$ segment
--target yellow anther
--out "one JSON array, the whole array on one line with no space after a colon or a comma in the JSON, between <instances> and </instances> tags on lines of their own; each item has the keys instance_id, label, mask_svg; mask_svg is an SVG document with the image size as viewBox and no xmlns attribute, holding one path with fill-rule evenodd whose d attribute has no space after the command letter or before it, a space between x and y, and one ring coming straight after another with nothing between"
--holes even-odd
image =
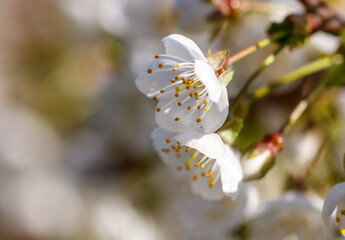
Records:
<instances>
[{"instance_id":1,"label":"yellow anther","mask_svg":"<svg viewBox=\"0 0 345 240\"><path fill-rule=\"evenodd\" d=\"M339 223L340 222L340 218L338 217L336 217L336 222Z\"/></svg>"},{"instance_id":2,"label":"yellow anther","mask_svg":"<svg viewBox=\"0 0 345 240\"><path fill-rule=\"evenodd\" d=\"M187 85L186 88L188 90L192 87L189 85Z\"/></svg>"},{"instance_id":3,"label":"yellow anther","mask_svg":"<svg viewBox=\"0 0 345 240\"><path fill-rule=\"evenodd\" d=\"M167 138L166 141L167 145L168 144L172 141L171 140Z\"/></svg>"},{"instance_id":4,"label":"yellow anther","mask_svg":"<svg viewBox=\"0 0 345 240\"><path fill-rule=\"evenodd\" d=\"M214 185L214 179L210 179L209 182L209 186L211 189Z\"/></svg>"},{"instance_id":5,"label":"yellow anther","mask_svg":"<svg viewBox=\"0 0 345 240\"><path fill-rule=\"evenodd\" d=\"M201 118L197 118L196 121L197 123L198 121L198 123L202 121L202 119Z\"/></svg>"},{"instance_id":6,"label":"yellow anther","mask_svg":"<svg viewBox=\"0 0 345 240\"><path fill-rule=\"evenodd\" d=\"M175 70L177 69L172 69L173 72L177 71Z\"/></svg>"},{"instance_id":7,"label":"yellow anther","mask_svg":"<svg viewBox=\"0 0 345 240\"><path fill-rule=\"evenodd\" d=\"M162 64L157 65L160 67L158 68L163 68L165 66Z\"/></svg>"},{"instance_id":8,"label":"yellow anther","mask_svg":"<svg viewBox=\"0 0 345 240\"><path fill-rule=\"evenodd\" d=\"M179 76L175 76L175 80L178 80L179 78Z\"/></svg>"},{"instance_id":9,"label":"yellow anther","mask_svg":"<svg viewBox=\"0 0 345 240\"><path fill-rule=\"evenodd\" d=\"M180 68L180 65L178 64L175 66L178 68Z\"/></svg>"},{"instance_id":10,"label":"yellow anther","mask_svg":"<svg viewBox=\"0 0 345 240\"><path fill-rule=\"evenodd\" d=\"M178 166L177 169L178 171L182 171L183 167L182 166Z\"/></svg>"},{"instance_id":11,"label":"yellow anther","mask_svg":"<svg viewBox=\"0 0 345 240\"><path fill-rule=\"evenodd\" d=\"M210 106L207 106L205 109L206 113L210 108Z\"/></svg>"},{"instance_id":12,"label":"yellow anther","mask_svg":"<svg viewBox=\"0 0 345 240\"><path fill-rule=\"evenodd\" d=\"M205 98L203 102L205 105L207 102L207 100Z\"/></svg>"},{"instance_id":13,"label":"yellow anther","mask_svg":"<svg viewBox=\"0 0 345 240\"><path fill-rule=\"evenodd\" d=\"M172 149L176 149L176 146L174 145L171 146Z\"/></svg>"},{"instance_id":14,"label":"yellow anther","mask_svg":"<svg viewBox=\"0 0 345 240\"><path fill-rule=\"evenodd\" d=\"M176 116L175 121L179 121L181 119L177 117Z\"/></svg>"},{"instance_id":15,"label":"yellow anther","mask_svg":"<svg viewBox=\"0 0 345 240\"><path fill-rule=\"evenodd\" d=\"M200 110L202 106L200 105L197 106L198 110Z\"/></svg>"},{"instance_id":16,"label":"yellow anther","mask_svg":"<svg viewBox=\"0 0 345 240\"><path fill-rule=\"evenodd\" d=\"M192 181L196 181L198 178L199 177L195 174L194 174L192 179L194 180Z\"/></svg>"},{"instance_id":17,"label":"yellow anther","mask_svg":"<svg viewBox=\"0 0 345 240\"><path fill-rule=\"evenodd\" d=\"M341 215L345 215L345 210L342 210L340 211Z\"/></svg>"},{"instance_id":18,"label":"yellow anther","mask_svg":"<svg viewBox=\"0 0 345 240\"><path fill-rule=\"evenodd\" d=\"M193 87L195 89L199 88L197 87L199 86L195 84Z\"/></svg>"},{"instance_id":19,"label":"yellow anther","mask_svg":"<svg viewBox=\"0 0 345 240\"><path fill-rule=\"evenodd\" d=\"M190 95L188 96L193 97L193 93L192 92L188 94Z\"/></svg>"},{"instance_id":20,"label":"yellow anther","mask_svg":"<svg viewBox=\"0 0 345 240\"><path fill-rule=\"evenodd\" d=\"M170 83L175 83L177 81L173 80L169 80L172 82Z\"/></svg>"},{"instance_id":21,"label":"yellow anther","mask_svg":"<svg viewBox=\"0 0 345 240\"><path fill-rule=\"evenodd\" d=\"M345 228L341 229L340 233L343 235L345 235L345 229L343 229Z\"/></svg>"},{"instance_id":22,"label":"yellow anther","mask_svg":"<svg viewBox=\"0 0 345 240\"><path fill-rule=\"evenodd\" d=\"M206 175L207 174L203 171L201 174L202 177L205 177Z\"/></svg>"},{"instance_id":23,"label":"yellow anther","mask_svg":"<svg viewBox=\"0 0 345 240\"><path fill-rule=\"evenodd\" d=\"M199 94L198 90L197 92L196 90L194 93L195 96L198 96Z\"/></svg>"},{"instance_id":24,"label":"yellow anther","mask_svg":"<svg viewBox=\"0 0 345 240\"><path fill-rule=\"evenodd\" d=\"M193 107L190 106L188 106L187 110L189 110Z\"/></svg>"},{"instance_id":25,"label":"yellow anther","mask_svg":"<svg viewBox=\"0 0 345 240\"><path fill-rule=\"evenodd\" d=\"M161 93L164 93L166 91L164 90L160 90Z\"/></svg>"},{"instance_id":26,"label":"yellow anther","mask_svg":"<svg viewBox=\"0 0 345 240\"><path fill-rule=\"evenodd\" d=\"M157 59L161 57L159 55L155 55L156 60Z\"/></svg>"},{"instance_id":27,"label":"yellow anther","mask_svg":"<svg viewBox=\"0 0 345 240\"><path fill-rule=\"evenodd\" d=\"M190 150L191 149L187 147L185 150L185 152L189 152Z\"/></svg>"},{"instance_id":28,"label":"yellow anther","mask_svg":"<svg viewBox=\"0 0 345 240\"><path fill-rule=\"evenodd\" d=\"M181 142L177 141L177 144L180 145L181 145Z\"/></svg>"},{"instance_id":29,"label":"yellow anther","mask_svg":"<svg viewBox=\"0 0 345 240\"><path fill-rule=\"evenodd\" d=\"M152 69L148 69L147 72L148 73L150 74L154 71Z\"/></svg>"},{"instance_id":30,"label":"yellow anther","mask_svg":"<svg viewBox=\"0 0 345 240\"><path fill-rule=\"evenodd\" d=\"M175 93L175 96L176 98L179 97L179 93Z\"/></svg>"},{"instance_id":31,"label":"yellow anther","mask_svg":"<svg viewBox=\"0 0 345 240\"><path fill-rule=\"evenodd\" d=\"M201 168L204 168L205 166L204 162L201 163Z\"/></svg>"},{"instance_id":32,"label":"yellow anther","mask_svg":"<svg viewBox=\"0 0 345 240\"><path fill-rule=\"evenodd\" d=\"M213 172L209 171L211 172L209 172L205 175L210 178L211 177L213 176Z\"/></svg>"},{"instance_id":33,"label":"yellow anther","mask_svg":"<svg viewBox=\"0 0 345 240\"><path fill-rule=\"evenodd\" d=\"M182 102L178 102L177 104L178 106L182 106Z\"/></svg>"},{"instance_id":34,"label":"yellow anther","mask_svg":"<svg viewBox=\"0 0 345 240\"><path fill-rule=\"evenodd\" d=\"M195 163L195 165L194 163L195 167L199 167L200 166L199 163Z\"/></svg>"},{"instance_id":35,"label":"yellow anther","mask_svg":"<svg viewBox=\"0 0 345 240\"><path fill-rule=\"evenodd\" d=\"M156 111L159 112L162 110L159 108L157 108Z\"/></svg>"},{"instance_id":36,"label":"yellow anther","mask_svg":"<svg viewBox=\"0 0 345 240\"><path fill-rule=\"evenodd\" d=\"M175 87L176 92L178 92L187 86L185 83L184 85Z\"/></svg>"},{"instance_id":37,"label":"yellow anther","mask_svg":"<svg viewBox=\"0 0 345 240\"><path fill-rule=\"evenodd\" d=\"M155 95L152 99L155 101L159 100L158 99L157 95L156 97Z\"/></svg>"}]
</instances>

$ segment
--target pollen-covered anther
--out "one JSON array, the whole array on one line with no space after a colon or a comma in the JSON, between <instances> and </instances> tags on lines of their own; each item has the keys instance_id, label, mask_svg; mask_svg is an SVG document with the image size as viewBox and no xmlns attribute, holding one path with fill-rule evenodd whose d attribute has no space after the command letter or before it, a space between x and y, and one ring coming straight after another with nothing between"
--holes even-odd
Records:
<instances>
[{"instance_id":1,"label":"pollen-covered anther","mask_svg":"<svg viewBox=\"0 0 345 240\"><path fill-rule=\"evenodd\" d=\"M214 185L214 179L210 179L209 182L209 186L211 189Z\"/></svg>"},{"instance_id":2,"label":"pollen-covered anther","mask_svg":"<svg viewBox=\"0 0 345 240\"><path fill-rule=\"evenodd\" d=\"M179 78L179 76L175 76L175 80L178 80Z\"/></svg>"},{"instance_id":3,"label":"pollen-covered anther","mask_svg":"<svg viewBox=\"0 0 345 240\"><path fill-rule=\"evenodd\" d=\"M188 94L190 95L188 96L193 97L193 93L192 92Z\"/></svg>"},{"instance_id":4,"label":"pollen-covered anther","mask_svg":"<svg viewBox=\"0 0 345 240\"><path fill-rule=\"evenodd\" d=\"M201 165L198 163L193 164L196 166L194 167L199 167Z\"/></svg>"},{"instance_id":5,"label":"pollen-covered anther","mask_svg":"<svg viewBox=\"0 0 345 240\"><path fill-rule=\"evenodd\" d=\"M187 110L189 110L193 107L190 106L188 106Z\"/></svg>"},{"instance_id":6,"label":"pollen-covered anther","mask_svg":"<svg viewBox=\"0 0 345 240\"><path fill-rule=\"evenodd\" d=\"M211 169L206 175L207 177L211 178L213 175L213 173Z\"/></svg>"},{"instance_id":7,"label":"pollen-covered anther","mask_svg":"<svg viewBox=\"0 0 345 240\"><path fill-rule=\"evenodd\" d=\"M172 69L173 72L177 71L175 70L177 69Z\"/></svg>"},{"instance_id":8,"label":"pollen-covered anther","mask_svg":"<svg viewBox=\"0 0 345 240\"><path fill-rule=\"evenodd\" d=\"M154 71L152 69L148 69L147 72L149 74L150 74Z\"/></svg>"},{"instance_id":9,"label":"pollen-covered anther","mask_svg":"<svg viewBox=\"0 0 345 240\"><path fill-rule=\"evenodd\" d=\"M204 99L203 103L206 105L207 101L207 99Z\"/></svg>"},{"instance_id":10,"label":"pollen-covered anther","mask_svg":"<svg viewBox=\"0 0 345 240\"><path fill-rule=\"evenodd\" d=\"M167 148L165 148L161 149L162 152L169 153L171 151Z\"/></svg>"},{"instance_id":11,"label":"pollen-covered anther","mask_svg":"<svg viewBox=\"0 0 345 240\"><path fill-rule=\"evenodd\" d=\"M175 93L175 96L176 98L179 97L179 93Z\"/></svg>"},{"instance_id":12,"label":"pollen-covered anther","mask_svg":"<svg viewBox=\"0 0 345 240\"><path fill-rule=\"evenodd\" d=\"M167 145L168 144L172 141L168 138L166 140Z\"/></svg>"},{"instance_id":13,"label":"pollen-covered anther","mask_svg":"<svg viewBox=\"0 0 345 240\"><path fill-rule=\"evenodd\" d=\"M195 84L193 87L195 89L199 88L197 87L199 86Z\"/></svg>"},{"instance_id":14,"label":"pollen-covered anther","mask_svg":"<svg viewBox=\"0 0 345 240\"><path fill-rule=\"evenodd\" d=\"M180 65L178 64L175 66L178 68L180 68Z\"/></svg>"},{"instance_id":15,"label":"pollen-covered anther","mask_svg":"<svg viewBox=\"0 0 345 240\"><path fill-rule=\"evenodd\" d=\"M340 232L342 235L345 235L345 229L343 227Z\"/></svg>"},{"instance_id":16,"label":"pollen-covered anther","mask_svg":"<svg viewBox=\"0 0 345 240\"><path fill-rule=\"evenodd\" d=\"M192 87L189 85L187 85L186 88L188 90Z\"/></svg>"},{"instance_id":17,"label":"pollen-covered anther","mask_svg":"<svg viewBox=\"0 0 345 240\"><path fill-rule=\"evenodd\" d=\"M185 150L185 152L189 152L190 150L190 148L188 146Z\"/></svg>"},{"instance_id":18,"label":"pollen-covered anther","mask_svg":"<svg viewBox=\"0 0 345 240\"><path fill-rule=\"evenodd\" d=\"M172 82L170 83L175 83L177 81L173 80L169 80Z\"/></svg>"},{"instance_id":19,"label":"pollen-covered anther","mask_svg":"<svg viewBox=\"0 0 345 240\"><path fill-rule=\"evenodd\" d=\"M162 110L159 108L157 108L156 111L159 112Z\"/></svg>"},{"instance_id":20,"label":"pollen-covered anther","mask_svg":"<svg viewBox=\"0 0 345 240\"><path fill-rule=\"evenodd\" d=\"M199 178L198 177L195 173L192 178L194 182L195 181Z\"/></svg>"},{"instance_id":21,"label":"pollen-covered anther","mask_svg":"<svg viewBox=\"0 0 345 240\"><path fill-rule=\"evenodd\" d=\"M177 104L178 106L182 106L182 102L178 102Z\"/></svg>"},{"instance_id":22,"label":"pollen-covered anther","mask_svg":"<svg viewBox=\"0 0 345 240\"><path fill-rule=\"evenodd\" d=\"M177 117L176 116L175 121L179 121L180 119L181 118Z\"/></svg>"},{"instance_id":23,"label":"pollen-covered anther","mask_svg":"<svg viewBox=\"0 0 345 240\"><path fill-rule=\"evenodd\" d=\"M196 121L197 123L198 121L198 123L202 121L202 119L201 118L197 118Z\"/></svg>"},{"instance_id":24,"label":"pollen-covered anther","mask_svg":"<svg viewBox=\"0 0 345 240\"><path fill-rule=\"evenodd\" d=\"M206 174L203 170L203 172L201 172L201 176L204 177L206 176Z\"/></svg>"},{"instance_id":25,"label":"pollen-covered anther","mask_svg":"<svg viewBox=\"0 0 345 240\"><path fill-rule=\"evenodd\" d=\"M197 106L198 110L200 110L202 106L200 105Z\"/></svg>"},{"instance_id":26,"label":"pollen-covered anther","mask_svg":"<svg viewBox=\"0 0 345 240\"><path fill-rule=\"evenodd\" d=\"M163 68L165 66L162 64L157 65L160 67L158 68Z\"/></svg>"},{"instance_id":27,"label":"pollen-covered anther","mask_svg":"<svg viewBox=\"0 0 345 240\"><path fill-rule=\"evenodd\" d=\"M155 55L156 60L157 59L161 57L159 55Z\"/></svg>"},{"instance_id":28,"label":"pollen-covered anther","mask_svg":"<svg viewBox=\"0 0 345 240\"><path fill-rule=\"evenodd\" d=\"M340 211L341 215L345 216L345 210L342 210Z\"/></svg>"},{"instance_id":29,"label":"pollen-covered anther","mask_svg":"<svg viewBox=\"0 0 345 240\"><path fill-rule=\"evenodd\" d=\"M340 222L340 218L338 217L336 217L336 222L339 223Z\"/></svg>"},{"instance_id":30,"label":"pollen-covered anther","mask_svg":"<svg viewBox=\"0 0 345 240\"><path fill-rule=\"evenodd\" d=\"M156 97L155 95L152 99L155 101L159 100L158 99L157 95Z\"/></svg>"},{"instance_id":31,"label":"pollen-covered anther","mask_svg":"<svg viewBox=\"0 0 345 240\"><path fill-rule=\"evenodd\" d=\"M201 168L205 168L205 165L203 161L201 164Z\"/></svg>"},{"instance_id":32,"label":"pollen-covered anther","mask_svg":"<svg viewBox=\"0 0 345 240\"><path fill-rule=\"evenodd\" d=\"M161 93L164 93L166 91L164 90L160 90Z\"/></svg>"},{"instance_id":33,"label":"pollen-covered anther","mask_svg":"<svg viewBox=\"0 0 345 240\"><path fill-rule=\"evenodd\" d=\"M205 109L205 112L209 111L210 107L211 106L207 106Z\"/></svg>"},{"instance_id":34,"label":"pollen-covered anther","mask_svg":"<svg viewBox=\"0 0 345 240\"><path fill-rule=\"evenodd\" d=\"M175 150L177 148L175 147L177 146L173 145L170 147Z\"/></svg>"},{"instance_id":35,"label":"pollen-covered anther","mask_svg":"<svg viewBox=\"0 0 345 240\"><path fill-rule=\"evenodd\" d=\"M195 91L194 94L195 96L199 96L199 92L197 91Z\"/></svg>"}]
</instances>

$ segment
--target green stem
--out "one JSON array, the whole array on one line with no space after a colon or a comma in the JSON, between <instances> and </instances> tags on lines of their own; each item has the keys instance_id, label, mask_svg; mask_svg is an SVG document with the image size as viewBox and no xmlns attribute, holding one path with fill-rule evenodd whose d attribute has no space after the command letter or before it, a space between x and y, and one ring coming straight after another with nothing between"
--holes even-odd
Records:
<instances>
[{"instance_id":1,"label":"green stem","mask_svg":"<svg viewBox=\"0 0 345 240\"><path fill-rule=\"evenodd\" d=\"M227 67L241 59L253 53L258 50L263 48L267 46L278 39L286 35L286 33L282 32L284 33L277 33L277 34L272 36L272 37L261 40L254 44L253 44L246 48L240 51L229 57L228 58L225 63L225 67L227 68Z\"/></svg>"},{"instance_id":2,"label":"green stem","mask_svg":"<svg viewBox=\"0 0 345 240\"><path fill-rule=\"evenodd\" d=\"M301 100L293 110L290 115L289 118L279 131L281 134L286 135L291 129L294 124L298 121L301 116L305 111L317 98L320 93L324 90L325 86L325 82L322 82L303 99Z\"/></svg>"},{"instance_id":3,"label":"green stem","mask_svg":"<svg viewBox=\"0 0 345 240\"><path fill-rule=\"evenodd\" d=\"M235 111L239 103L241 98L247 93L248 89L250 86L259 75L270 65L275 61L276 57L280 51L285 47L282 45L271 54L264 60L262 64L257 70L254 74L252 74L243 87L235 99L232 106L232 112L236 112Z\"/></svg>"},{"instance_id":4,"label":"green stem","mask_svg":"<svg viewBox=\"0 0 345 240\"><path fill-rule=\"evenodd\" d=\"M343 62L343 58L341 54L334 54L336 55L325 56L318 59L299 68L279 78L275 81L265 86L259 88L255 90L251 96L251 101L261 98L265 96L278 87L287 84L304 77L310 75L328 68L332 66L340 64Z\"/></svg>"}]
</instances>

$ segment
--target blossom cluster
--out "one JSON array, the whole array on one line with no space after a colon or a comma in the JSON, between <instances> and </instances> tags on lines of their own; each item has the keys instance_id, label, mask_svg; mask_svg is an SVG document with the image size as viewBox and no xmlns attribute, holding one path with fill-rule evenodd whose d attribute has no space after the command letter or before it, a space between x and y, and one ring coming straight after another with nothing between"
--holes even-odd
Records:
<instances>
[{"instance_id":1,"label":"blossom cluster","mask_svg":"<svg viewBox=\"0 0 345 240\"><path fill-rule=\"evenodd\" d=\"M224 123L228 115L229 105L226 86L217 77L217 69L213 69L207 58L193 41L181 35L173 34L162 39L166 53L155 56L153 61L141 72L136 80L136 85L140 91L157 103L155 111L155 119L158 126L152 133L153 146L161 158L167 165L189 177L191 181L192 190L197 194L208 200L217 200L227 196L234 198L238 195L238 191L242 181L243 175L238 155L228 145L224 144L221 138L216 132Z\"/></svg>"}]
</instances>

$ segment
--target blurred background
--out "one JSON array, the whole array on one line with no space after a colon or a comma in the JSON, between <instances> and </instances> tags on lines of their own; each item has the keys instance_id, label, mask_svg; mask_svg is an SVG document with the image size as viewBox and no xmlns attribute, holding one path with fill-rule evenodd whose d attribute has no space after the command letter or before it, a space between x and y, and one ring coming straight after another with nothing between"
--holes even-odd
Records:
<instances>
[{"instance_id":1,"label":"blurred background","mask_svg":"<svg viewBox=\"0 0 345 240\"><path fill-rule=\"evenodd\" d=\"M152 149L150 135L155 127L153 102L135 88L135 77L157 54L165 51L160 39L172 33L180 33L194 40L206 54L208 47L215 51L227 48L234 53L265 37L270 20L281 21L287 13L304 11L298 1L260 1L266 5L225 18L217 16L215 8L204 1L141 0L0 0L0 240L82 240L229 239L237 239L244 212L228 199L215 203L206 202L191 193L187 182L175 177L172 171L162 164ZM257 205L266 200L276 198L291 188L288 181L299 175L315 156L327 134L329 149L305 184L314 193L323 198L334 183L344 179L342 164L344 148L345 89L336 88L326 91L302 119L286 140L286 147L274 167L264 179L250 186L255 196L250 197ZM280 89L252 106L236 147L241 151L266 134L279 128L308 87L324 74L320 73ZM286 49L271 68L264 72L253 88L260 86L316 58L336 51L340 43L338 38L318 33L304 46L292 51ZM232 99L249 76L273 48L267 48L235 64L235 76L228 88ZM344 1L329 1L340 14L345 14ZM245 5L249 2L235 1Z\"/></svg>"}]
</instances>

